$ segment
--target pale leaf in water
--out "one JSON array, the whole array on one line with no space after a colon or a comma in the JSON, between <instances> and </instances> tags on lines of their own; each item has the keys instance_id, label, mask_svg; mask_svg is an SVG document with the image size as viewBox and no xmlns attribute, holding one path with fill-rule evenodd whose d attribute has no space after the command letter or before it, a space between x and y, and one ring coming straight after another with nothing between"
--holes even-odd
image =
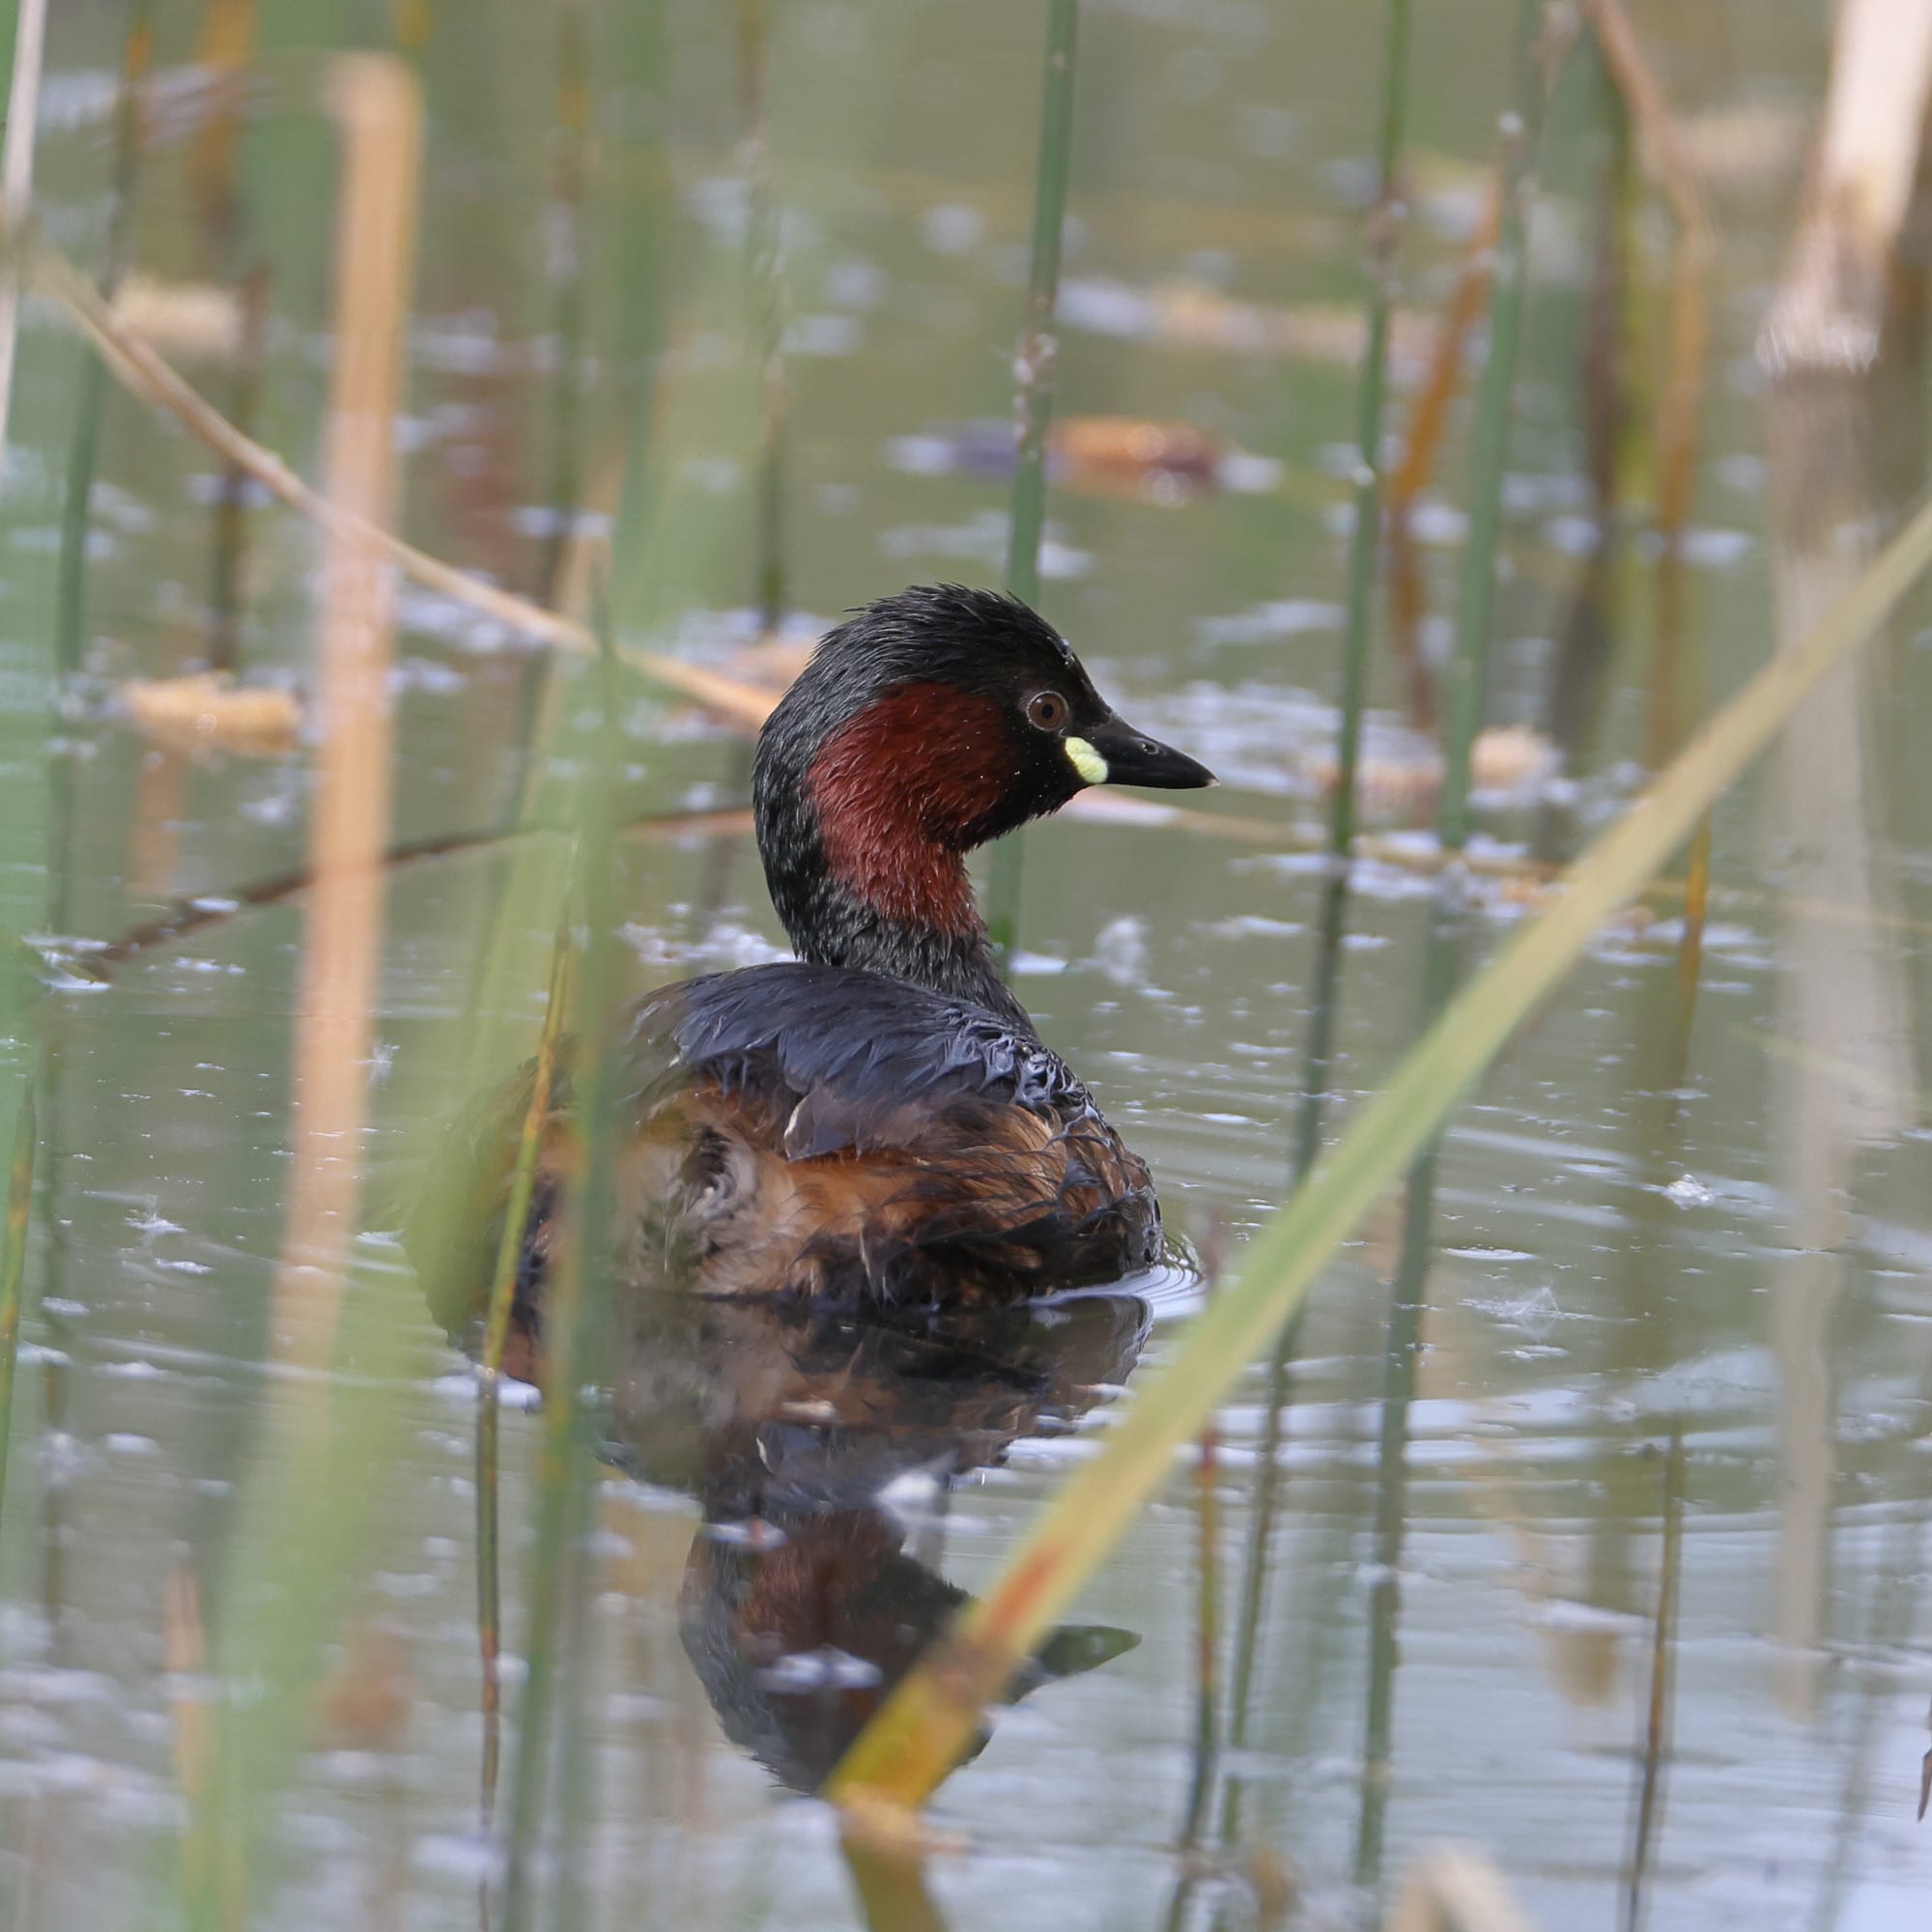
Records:
<instances>
[{"instance_id":1,"label":"pale leaf in water","mask_svg":"<svg viewBox=\"0 0 1932 1932\"><path fill-rule=\"evenodd\" d=\"M768 633L733 653L728 665L730 675L762 689L782 692L793 682L815 647L815 639L800 639Z\"/></svg>"},{"instance_id":2,"label":"pale leaf in water","mask_svg":"<svg viewBox=\"0 0 1932 1932\"><path fill-rule=\"evenodd\" d=\"M1533 796L1560 765L1560 752L1546 736L1525 724L1488 727L1477 735L1471 747L1471 786L1475 792ZM1443 781L1441 759L1432 745L1409 754L1371 751L1363 755L1357 767L1357 798L1362 812L1372 818L1405 815L1433 807ZM1331 792L1338 779L1338 767L1333 754L1324 753L1310 763L1309 775L1323 793Z\"/></svg>"},{"instance_id":3,"label":"pale leaf in water","mask_svg":"<svg viewBox=\"0 0 1932 1932\"><path fill-rule=\"evenodd\" d=\"M125 329L161 353L188 359L233 360L240 355L246 327L242 302L237 292L209 284L170 282L135 272L124 280L114 295L112 316Z\"/></svg>"},{"instance_id":4,"label":"pale leaf in water","mask_svg":"<svg viewBox=\"0 0 1932 1932\"><path fill-rule=\"evenodd\" d=\"M142 736L157 747L181 753L223 752L238 756L268 758L286 756L295 749L301 714L295 695L283 690L239 686L223 673L205 672L159 680L132 679L123 684L118 695L122 707Z\"/></svg>"}]
</instances>

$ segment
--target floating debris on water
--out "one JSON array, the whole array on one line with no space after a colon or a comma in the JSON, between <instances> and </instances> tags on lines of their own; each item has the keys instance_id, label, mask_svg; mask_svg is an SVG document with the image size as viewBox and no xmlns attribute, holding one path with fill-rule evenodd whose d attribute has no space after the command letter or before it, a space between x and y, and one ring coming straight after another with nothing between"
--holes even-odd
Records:
<instances>
[{"instance_id":1,"label":"floating debris on water","mask_svg":"<svg viewBox=\"0 0 1932 1932\"><path fill-rule=\"evenodd\" d=\"M142 736L160 749L188 753L218 752L243 757L279 758L294 752L301 722L301 709L294 694L284 689L238 685L224 673L205 672L159 680L130 679L116 693L120 707Z\"/></svg>"},{"instance_id":2,"label":"floating debris on water","mask_svg":"<svg viewBox=\"0 0 1932 1932\"><path fill-rule=\"evenodd\" d=\"M1213 493L1265 494L1280 485L1282 465L1236 448L1222 438L1183 421L1098 415L1061 418L1049 430L1046 466L1052 482L1076 493L1177 505ZM1002 477L1011 474L1016 454L1011 424L1003 420L988 419L940 427L928 433L895 439L888 446L889 460L899 469L911 474Z\"/></svg>"}]
</instances>

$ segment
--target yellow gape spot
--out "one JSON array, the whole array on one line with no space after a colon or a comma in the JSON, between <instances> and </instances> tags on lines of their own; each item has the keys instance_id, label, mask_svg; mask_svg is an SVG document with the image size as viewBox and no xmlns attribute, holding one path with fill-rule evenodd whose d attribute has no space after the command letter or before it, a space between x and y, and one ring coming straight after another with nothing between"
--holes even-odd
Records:
<instances>
[{"instance_id":1,"label":"yellow gape spot","mask_svg":"<svg viewBox=\"0 0 1932 1932\"><path fill-rule=\"evenodd\" d=\"M1079 776L1089 784L1102 784L1109 780L1109 768L1106 761L1087 740L1069 735L1064 742L1066 754Z\"/></svg>"}]
</instances>

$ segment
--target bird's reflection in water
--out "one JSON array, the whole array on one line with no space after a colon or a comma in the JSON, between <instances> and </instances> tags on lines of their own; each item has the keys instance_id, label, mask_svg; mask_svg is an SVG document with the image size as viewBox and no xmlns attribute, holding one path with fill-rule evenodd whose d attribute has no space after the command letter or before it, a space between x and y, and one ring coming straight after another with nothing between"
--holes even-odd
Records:
<instances>
[{"instance_id":1,"label":"bird's reflection in water","mask_svg":"<svg viewBox=\"0 0 1932 1932\"><path fill-rule=\"evenodd\" d=\"M896 1681L967 1598L918 1548L920 1523L953 1478L999 1463L1016 1439L1064 1432L1130 1373L1147 1329L1147 1304L1129 1296L1092 1296L940 1317L837 1314L799 1303L667 1299L656 1306L611 1394L610 1456L642 1478L694 1492L705 1514L686 1569L680 1617L684 1647L727 1735L796 1790L815 1790ZM1069 1625L1055 1632L1012 1686L1012 1697L1108 1662L1138 1641L1131 1632Z\"/></svg>"},{"instance_id":2,"label":"bird's reflection in water","mask_svg":"<svg viewBox=\"0 0 1932 1932\"><path fill-rule=\"evenodd\" d=\"M631 1284L618 1289L617 1340L601 1395L602 1457L624 1473L695 1495L704 1511L684 1576L680 1619L684 1646L727 1736L797 1791L815 1791L898 1679L968 1598L918 1546L957 1477L1000 1463L1016 1440L1064 1434L1128 1378L1151 1322L1148 1303L1130 1293L1089 1293L967 1310L841 1310L788 1297L717 1297ZM1133 1632L1070 1624L1051 1634L1010 1688L1009 1698L1103 1664L1138 1643ZM530 1308L511 1337L510 1372L537 1380L542 1353L541 1311ZM458 1341L474 1349L481 1310L455 1308L433 1290L431 1302Z\"/></svg>"}]
</instances>

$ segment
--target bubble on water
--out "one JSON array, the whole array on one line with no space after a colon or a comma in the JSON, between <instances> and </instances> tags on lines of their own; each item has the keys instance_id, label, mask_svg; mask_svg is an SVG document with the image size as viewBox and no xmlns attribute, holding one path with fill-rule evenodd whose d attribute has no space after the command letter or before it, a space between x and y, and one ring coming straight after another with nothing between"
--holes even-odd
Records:
<instances>
[{"instance_id":1,"label":"bubble on water","mask_svg":"<svg viewBox=\"0 0 1932 1932\"><path fill-rule=\"evenodd\" d=\"M142 1208L126 1216L127 1225L149 1239L162 1235L183 1233L183 1227L157 1212L157 1203L150 1199Z\"/></svg>"},{"instance_id":2,"label":"bubble on water","mask_svg":"<svg viewBox=\"0 0 1932 1932\"><path fill-rule=\"evenodd\" d=\"M1665 1197L1681 1208L1703 1207L1713 1203L1717 1197L1711 1189L1689 1173L1684 1173L1662 1190Z\"/></svg>"},{"instance_id":3,"label":"bubble on water","mask_svg":"<svg viewBox=\"0 0 1932 1932\"><path fill-rule=\"evenodd\" d=\"M926 211L921 221L922 240L931 252L948 255L967 254L980 244L985 234L985 216L977 209L965 204L949 203L935 206Z\"/></svg>"},{"instance_id":4,"label":"bubble on water","mask_svg":"<svg viewBox=\"0 0 1932 1932\"><path fill-rule=\"evenodd\" d=\"M1136 987L1146 984L1149 964L1148 928L1146 921L1131 915L1122 915L1108 923L1096 936L1093 961L1109 980L1123 987Z\"/></svg>"},{"instance_id":5,"label":"bubble on water","mask_svg":"<svg viewBox=\"0 0 1932 1932\"><path fill-rule=\"evenodd\" d=\"M502 1848L492 1838L480 1833L464 1834L434 1833L418 1837L412 1848L411 1861L415 1872L423 1877L445 1878L471 1884L493 1883L502 1874Z\"/></svg>"}]
</instances>

